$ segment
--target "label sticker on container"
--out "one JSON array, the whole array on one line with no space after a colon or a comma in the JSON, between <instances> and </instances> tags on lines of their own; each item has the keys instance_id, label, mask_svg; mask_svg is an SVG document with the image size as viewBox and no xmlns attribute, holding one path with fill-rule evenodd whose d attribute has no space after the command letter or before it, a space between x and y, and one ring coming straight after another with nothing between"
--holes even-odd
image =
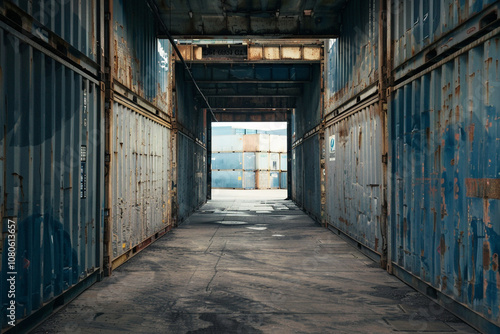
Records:
<instances>
[{"instance_id":1,"label":"label sticker on container","mask_svg":"<svg viewBox=\"0 0 500 334\"><path fill-rule=\"evenodd\" d=\"M239 175L238 180L242 180L242 176L241 178Z\"/></svg>"},{"instance_id":2,"label":"label sticker on container","mask_svg":"<svg viewBox=\"0 0 500 334\"><path fill-rule=\"evenodd\" d=\"M335 161L336 150L335 148L336 144L336 140L335 135L333 135L329 137L329 161Z\"/></svg>"}]
</instances>

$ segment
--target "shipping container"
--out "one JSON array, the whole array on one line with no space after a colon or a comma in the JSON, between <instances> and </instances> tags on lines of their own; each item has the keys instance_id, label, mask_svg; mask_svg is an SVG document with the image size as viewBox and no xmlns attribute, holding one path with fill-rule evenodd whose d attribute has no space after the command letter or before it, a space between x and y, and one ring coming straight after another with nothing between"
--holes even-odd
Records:
<instances>
[{"instance_id":1,"label":"shipping container","mask_svg":"<svg viewBox=\"0 0 500 334\"><path fill-rule=\"evenodd\" d=\"M221 188L243 189L243 170L232 171L222 170L221 171L217 170L218 171L212 171L212 189ZM254 173L252 172L249 173L245 172L246 177L248 177L249 183L251 182L251 176L248 175Z\"/></svg>"},{"instance_id":2,"label":"shipping container","mask_svg":"<svg viewBox=\"0 0 500 334\"><path fill-rule=\"evenodd\" d=\"M303 208L310 214L317 219L321 219L321 204L320 181L320 149L319 134L315 134L303 141L302 148L302 156L303 160L302 165L303 169L296 171L303 174Z\"/></svg>"},{"instance_id":3,"label":"shipping container","mask_svg":"<svg viewBox=\"0 0 500 334\"><path fill-rule=\"evenodd\" d=\"M178 158L177 179L177 198L176 198L178 209L177 219L181 221L187 218L193 212L206 202L207 196L207 151L205 147L182 132L177 132L177 154ZM212 175L212 183L213 181L213 173Z\"/></svg>"},{"instance_id":4,"label":"shipping container","mask_svg":"<svg viewBox=\"0 0 500 334\"><path fill-rule=\"evenodd\" d=\"M284 153L283 153L281 154L280 155L280 168L278 168L282 171L287 171L288 169L288 154Z\"/></svg>"},{"instance_id":5,"label":"shipping container","mask_svg":"<svg viewBox=\"0 0 500 334\"><path fill-rule=\"evenodd\" d=\"M243 169L243 157L244 159L243 153L239 153L233 152L235 153L212 153L211 164L213 165L211 166L212 170L226 170L239 169Z\"/></svg>"},{"instance_id":6,"label":"shipping container","mask_svg":"<svg viewBox=\"0 0 500 334\"><path fill-rule=\"evenodd\" d=\"M268 153L256 153L256 169L259 170L270 170L270 154Z\"/></svg>"},{"instance_id":7,"label":"shipping container","mask_svg":"<svg viewBox=\"0 0 500 334\"><path fill-rule=\"evenodd\" d=\"M280 168L280 154L278 153L270 153L269 156L269 165L268 169L273 170L279 170Z\"/></svg>"},{"instance_id":8,"label":"shipping container","mask_svg":"<svg viewBox=\"0 0 500 334\"><path fill-rule=\"evenodd\" d=\"M382 158L384 128L380 118L379 105L376 101L339 119L328 125L325 134L325 156L327 180L326 187L326 219L328 223L379 255L382 253L382 208L383 200L382 195L383 181Z\"/></svg>"},{"instance_id":9,"label":"shipping container","mask_svg":"<svg viewBox=\"0 0 500 334\"><path fill-rule=\"evenodd\" d=\"M253 135L245 135L243 138L243 150L246 152L269 152L270 148L270 139L269 135L263 134L257 134Z\"/></svg>"},{"instance_id":10,"label":"shipping container","mask_svg":"<svg viewBox=\"0 0 500 334\"><path fill-rule=\"evenodd\" d=\"M350 100L372 88L377 81L379 68L378 61L379 19L379 0L354 0L347 2L342 12L342 32L338 39L330 39L327 46L325 82L326 86L325 99L325 105L326 113L334 110ZM420 1L405 1L405 3L416 3Z\"/></svg>"},{"instance_id":11,"label":"shipping container","mask_svg":"<svg viewBox=\"0 0 500 334\"><path fill-rule=\"evenodd\" d=\"M212 129L212 136L231 135L237 134L235 132L235 129L230 126L218 127L220 126L213 126Z\"/></svg>"},{"instance_id":12,"label":"shipping container","mask_svg":"<svg viewBox=\"0 0 500 334\"><path fill-rule=\"evenodd\" d=\"M256 154L258 153L250 152L244 152L243 155L243 169L247 171L253 171L257 169L256 166Z\"/></svg>"},{"instance_id":13,"label":"shipping container","mask_svg":"<svg viewBox=\"0 0 500 334\"><path fill-rule=\"evenodd\" d=\"M280 189L287 189L288 187L288 185L287 172L280 172Z\"/></svg>"},{"instance_id":14,"label":"shipping container","mask_svg":"<svg viewBox=\"0 0 500 334\"><path fill-rule=\"evenodd\" d=\"M72 49L76 50L95 63L97 63L102 52L98 48L98 25L100 22L98 15L98 0L78 1L74 1L67 0L63 1L43 0L32 1L20 0L5 0L0 3L0 11L3 15L15 18L19 23L23 21L23 27L43 42L52 46L62 53L85 62L85 60L79 56ZM31 26L27 28L26 24L30 21ZM23 20L24 16L33 18Z\"/></svg>"},{"instance_id":15,"label":"shipping container","mask_svg":"<svg viewBox=\"0 0 500 334\"><path fill-rule=\"evenodd\" d=\"M280 153L284 153L287 152L287 136L285 135L270 135L270 152Z\"/></svg>"},{"instance_id":16,"label":"shipping container","mask_svg":"<svg viewBox=\"0 0 500 334\"><path fill-rule=\"evenodd\" d=\"M16 271L16 319L21 321L79 283L85 281L92 284L100 273L103 223L103 169L104 153L102 149L103 139L103 102L99 83L79 70L71 67L67 62L57 60L40 51L36 44L26 44L24 36L0 22L0 155L0 180L1 226L3 234L1 249L0 298L4 306L9 303L7 273ZM15 230L16 248L15 268L8 267L8 231L12 226ZM2 307L0 320L1 328L7 327L7 307Z\"/></svg>"},{"instance_id":17,"label":"shipping container","mask_svg":"<svg viewBox=\"0 0 500 334\"><path fill-rule=\"evenodd\" d=\"M270 174L270 188L273 189L279 189L280 187L280 172L278 171L271 171Z\"/></svg>"},{"instance_id":18,"label":"shipping container","mask_svg":"<svg viewBox=\"0 0 500 334\"><path fill-rule=\"evenodd\" d=\"M245 171L243 173L243 188L247 190L249 190L256 189L256 175L254 171L249 172Z\"/></svg>"},{"instance_id":19,"label":"shipping container","mask_svg":"<svg viewBox=\"0 0 500 334\"><path fill-rule=\"evenodd\" d=\"M395 79L398 79L416 70L429 61L435 61L450 53L455 51L488 32L497 25L500 6L496 0L490 0L461 2L445 0L434 0L432 1L392 1L392 41L394 48L393 66Z\"/></svg>"},{"instance_id":20,"label":"shipping container","mask_svg":"<svg viewBox=\"0 0 500 334\"><path fill-rule=\"evenodd\" d=\"M500 220L500 182L500 119L498 111L500 104L499 84L500 38L497 30L493 37L486 36L481 43L474 43L435 66L429 68L410 80L395 86L389 111L390 163L390 251L396 274L402 277L408 273L474 312L466 315L472 319L477 314L495 324L500 326L499 289L500 280L498 275L497 256L500 252ZM447 14L448 9L440 8Z\"/></svg>"},{"instance_id":21,"label":"shipping container","mask_svg":"<svg viewBox=\"0 0 500 334\"><path fill-rule=\"evenodd\" d=\"M255 175L256 183L256 188L259 189L270 189L271 187L271 183L270 172L268 171L259 171L255 172L256 176Z\"/></svg>"},{"instance_id":22,"label":"shipping container","mask_svg":"<svg viewBox=\"0 0 500 334\"><path fill-rule=\"evenodd\" d=\"M171 131L168 126L159 119L152 119L153 115L149 115L124 99L113 103L113 117L110 123L113 127L111 186L112 197L111 202L112 240L113 260L128 252L156 233L167 230L171 224L170 192L171 176L170 172L171 150L170 144L171 138Z\"/></svg>"},{"instance_id":23,"label":"shipping container","mask_svg":"<svg viewBox=\"0 0 500 334\"><path fill-rule=\"evenodd\" d=\"M243 152L243 141L244 135L223 135L221 136L212 136L212 152Z\"/></svg>"},{"instance_id":24,"label":"shipping container","mask_svg":"<svg viewBox=\"0 0 500 334\"><path fill-rule=\"evenodd\" d=\"M113 2L113 47L114 53L113 74L116 81L137 95L145 99L166 114L171 115L170 99L171 101L172 73L170 59L171 47L169 41L165 39L156 39L157 31L155 22L152 18L153 14L147 3L142 1L118 0Z\"/></svg>"}]
</instances>

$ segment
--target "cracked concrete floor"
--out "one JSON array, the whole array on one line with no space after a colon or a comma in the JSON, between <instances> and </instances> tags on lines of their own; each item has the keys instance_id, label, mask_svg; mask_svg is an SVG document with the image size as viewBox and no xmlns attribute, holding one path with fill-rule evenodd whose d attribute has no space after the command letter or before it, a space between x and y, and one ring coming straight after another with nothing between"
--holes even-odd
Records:
<instances>
[{"instance_id":1,"label":"cracked concrete floor","mask_svg":"<svg viewBox=\"0 0 500 334\"><path fill-rule=\"evenodd\" d=\"M36 329L34 333L319 333L391 333L395 332L476 333L469 326L383 270L357 250L332 233L321 227L296 207L291 201L283 200L286 195L283 191L220 191L214 191L214 199L205 205L178 228L173 230L114 271L112 276L94 285Z\"/></svg>"}]
</instances>

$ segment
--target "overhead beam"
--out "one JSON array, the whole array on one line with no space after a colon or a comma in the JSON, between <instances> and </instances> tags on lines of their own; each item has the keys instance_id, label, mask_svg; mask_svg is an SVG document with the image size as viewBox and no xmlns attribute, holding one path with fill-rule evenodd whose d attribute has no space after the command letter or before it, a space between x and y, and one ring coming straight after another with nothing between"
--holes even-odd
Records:
<instances>
[{"instance_id":1,"label":"overhead beam","mask_svg":"<svg viewBox=\"0 0 500 334\"><path fill-rule=\"evenodd\" d=\"M246 97L239 97L209 97L210 104L214 109L233 108L244 108L248 109L261 108L295 108L297 99L296 97L274 97L270 96Z\"/></svg>"}]
</instances>

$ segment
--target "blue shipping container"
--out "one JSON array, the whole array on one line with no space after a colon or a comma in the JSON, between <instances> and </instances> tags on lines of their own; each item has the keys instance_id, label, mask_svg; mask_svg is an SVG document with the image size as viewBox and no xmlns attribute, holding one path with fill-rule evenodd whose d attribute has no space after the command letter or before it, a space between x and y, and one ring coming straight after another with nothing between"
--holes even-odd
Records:
<instances>
[{"instance_id":1,"label":"blue shipping container","mask_svg":"<svg viewBox=\"0 0 500 334\"><path fill-rule=\"evenodd\" d=\"M211 168L213 170L222 170L243 169L243 153L212 153Z\"/></svg>"},{"instance_id":2,"label":"blue shipping container","mask_svg":"<svg viewBox=\"0 0 500 334\"><path fill-rule=\"evenodd\" d=\"M287 172L280 172L280 188L283 189L287 189L288 187L288 185Z\"/></svg>"},{"instance_id":3,"label":"blue shipping container","mask_svg":"<svg viewBox=\"0 0 500 334\"><path fill-rule=\"evenodd\" d=\"M246 170L252 171L256 170L256 153L249 152L245 152L244 154L243 152L243 169Z\"/></svg>"},{"instance_id":4,"label":"blue shipping container","mask_svg":"<svg viewBox=\"0 0 500 334\"><path fill-rule=\"evenodd\" d=\"M271 171L270 174L270 188L273 189L279 189L280 187L280 173L277 171Z\"/></svg>"},{"instance_id":5,"label":"blue shipping container","mask_svg":"<svg viewBox=\"0 0 500 334\"><path fill-rule=\"evenodd\" d=\"M230 188L239 189L243 188L243 171L239 170L240 171L212 171L212 189L217 188Z\"/></svg>"},{"instance_id":6,"label":"blue shipping container","mask_svg":"<svg viewBox=\"0 0 500 334\"><path fill-rule=\"evenodd\" d=\"M281 155L280 153L280 170L283 171L287 171L288 167L288 155L286 153L282 153Z\"/></svg>"}]
</instances>

